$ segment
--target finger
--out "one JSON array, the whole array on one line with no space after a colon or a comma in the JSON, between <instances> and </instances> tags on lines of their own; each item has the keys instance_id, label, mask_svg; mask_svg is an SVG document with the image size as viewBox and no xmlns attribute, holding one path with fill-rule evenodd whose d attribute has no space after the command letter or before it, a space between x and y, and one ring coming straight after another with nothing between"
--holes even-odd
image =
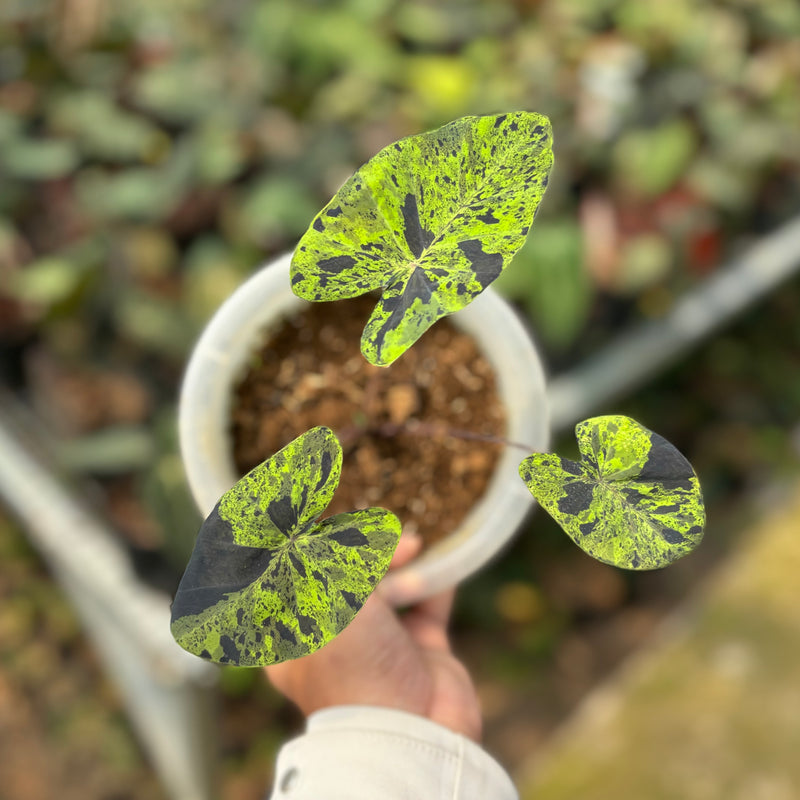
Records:
<instances>
[{"instance_id":1,"label":"finger","mask_svg":"<svg viewBox=\"0 0 800 800\"><path fill-rule=\"evenodd\" d=\"M454 602L456 589L452 588L431 597L421 602L415 607L414 612L421 617L425 618L428 622L444 629L448 626L451 613Z\"/></svg>"},{"instance_id":2,"label":"finger","mask_svg":"<svg viewBox=\"0 0 800 800\"><path fill-rule=\"evenodd\" d=\"M390 569L396 569L410 562L413 558L417 556L421 549L423 544L421 536L417 533L412 531L407 532L403 531L390 563Z\"/></svg>"},{"instance_id":3,"label":"finger","mask_svg":"<svg viewBox=\"0 0 800 800\"><path fill-rule=\"evenodd\" d=\"M412 639L423 649L442 651L448 652L450 648L447 629L456 590L452 589L435 596L421 603L409 612L403 619L403 623Z\"/></svg>"}]
</instances>

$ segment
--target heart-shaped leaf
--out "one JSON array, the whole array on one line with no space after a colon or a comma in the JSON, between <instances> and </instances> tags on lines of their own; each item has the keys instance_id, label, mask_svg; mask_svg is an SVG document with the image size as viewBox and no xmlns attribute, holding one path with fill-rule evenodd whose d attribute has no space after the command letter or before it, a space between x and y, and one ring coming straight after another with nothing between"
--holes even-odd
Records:
<instances>
[{"instance_id":1,"label":"heart-shaped leaf","mask_svg":"<svg viewBox=\"0 0 800 800\"><path fill-rule=\"evenodd\" d=\"M341 632L352 620L385 573L400 536L400 521L390 512L379 507L339 514L318 522L338 483L342 458L341 446L330 428L317 427L307 431L239 480L221 499L202 526L190 562L181 581L172 608L172 633L178 643L189 652L213 661L244 666L263 666L313 653Z\"/></svg>"},{"instance_id":2,"label":"heart-shaped leaf","mask_svg":"<svg viewBox=\"0 0 800 800\"><path fill-rule=\"evenodd\" d=\"M357 296L381 288L385 290L365 328L361 344L363 354L370 363L386 366L402 354L439 318L464 308L501 273L525 240L546 187L553 156L550 124L546 117L527 111L492 116L464 117L431 132L408 137L381 150L344 184L303 235L293 256L291 280L294 293L308 300L325 301Z\"/></svg>"},{"instance_id":3,"label":"heart-shaped leaf","mask_svg":"<svg viewBox=\"0 0 800 800\"><path fill-rule=\"evenodd\" d=\"M702 539L705 522L705 511L699 482L689 462L671 443L627 417L615 415L591 418L578 424L575 431L582 459L578 463L552 454L533 454L520 463L520 475L538 502L585 552L603 562L627 569L645 570L663 567L693 550Z\"/></svg>"}]
</instances>

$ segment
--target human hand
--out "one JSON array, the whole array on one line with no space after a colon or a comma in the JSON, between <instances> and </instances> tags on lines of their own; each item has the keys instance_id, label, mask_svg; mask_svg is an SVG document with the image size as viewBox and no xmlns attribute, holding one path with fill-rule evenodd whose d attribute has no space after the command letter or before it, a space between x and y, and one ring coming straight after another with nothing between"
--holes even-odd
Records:
<instances>
[{"instance_id":1,"label":"human hand","mask_svg":"<svg viewBox=\"0 0 800 800\"><path fill-rule=\"evenodd\" d=\"M452 653L447 633L447 626L455 592L451 590L421 603L400 616L376 591L372 594L351 624L331 642L311 655L264 668L273 686L296 704L305 716L327 707L343 705L371 705L398 709L422 716L476 741L480 739L482 723L478 697L467 669ZM414 557L422 545L418 536L403 534L392 561L392 568L400 566Z\"/></svg>"}]
</instances>

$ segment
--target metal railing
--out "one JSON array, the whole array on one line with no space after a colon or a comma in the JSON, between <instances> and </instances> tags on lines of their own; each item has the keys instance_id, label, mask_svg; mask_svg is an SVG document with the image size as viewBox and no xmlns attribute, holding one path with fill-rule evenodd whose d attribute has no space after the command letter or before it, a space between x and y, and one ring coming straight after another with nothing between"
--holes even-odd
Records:
<instances>
[{"instance_id":1,"label":"metal railing","mask_svg":"<svg viewBox=\"0 0 800 800\"><path fill-rule=\"evenodd\" d=\"M663 319L643 323L622 332L616 339L573 370L550 379L548 392L553 430L560 431L605 407L610 401L628 394L673 363L676 359L745 310L752 306L800 270L800 216L764 237L727 266L720 268L703 284L680 299Z\"/></svg>"}]
</instances>

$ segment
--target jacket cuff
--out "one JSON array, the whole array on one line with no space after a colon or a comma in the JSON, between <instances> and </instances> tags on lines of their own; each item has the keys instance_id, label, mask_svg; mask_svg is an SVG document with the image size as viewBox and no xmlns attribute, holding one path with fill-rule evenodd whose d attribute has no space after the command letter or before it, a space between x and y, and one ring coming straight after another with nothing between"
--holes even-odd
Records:
<instances>
[{"instance_id":1,"label":"jacket cuff","mask_svg":"<svg viewBox=\"0 0 800 800\"><path fill-rule=\"evenodd\" d=\"M413 797L428 800L517 800L518 795L508 775L498 763L474 742L422 717L393 709L364 706L340 706L319 711L309 717L305 734L285 744L279 752L272 800L373 800L378 797L390 800Z\"/></svg>"}]
</instances>

